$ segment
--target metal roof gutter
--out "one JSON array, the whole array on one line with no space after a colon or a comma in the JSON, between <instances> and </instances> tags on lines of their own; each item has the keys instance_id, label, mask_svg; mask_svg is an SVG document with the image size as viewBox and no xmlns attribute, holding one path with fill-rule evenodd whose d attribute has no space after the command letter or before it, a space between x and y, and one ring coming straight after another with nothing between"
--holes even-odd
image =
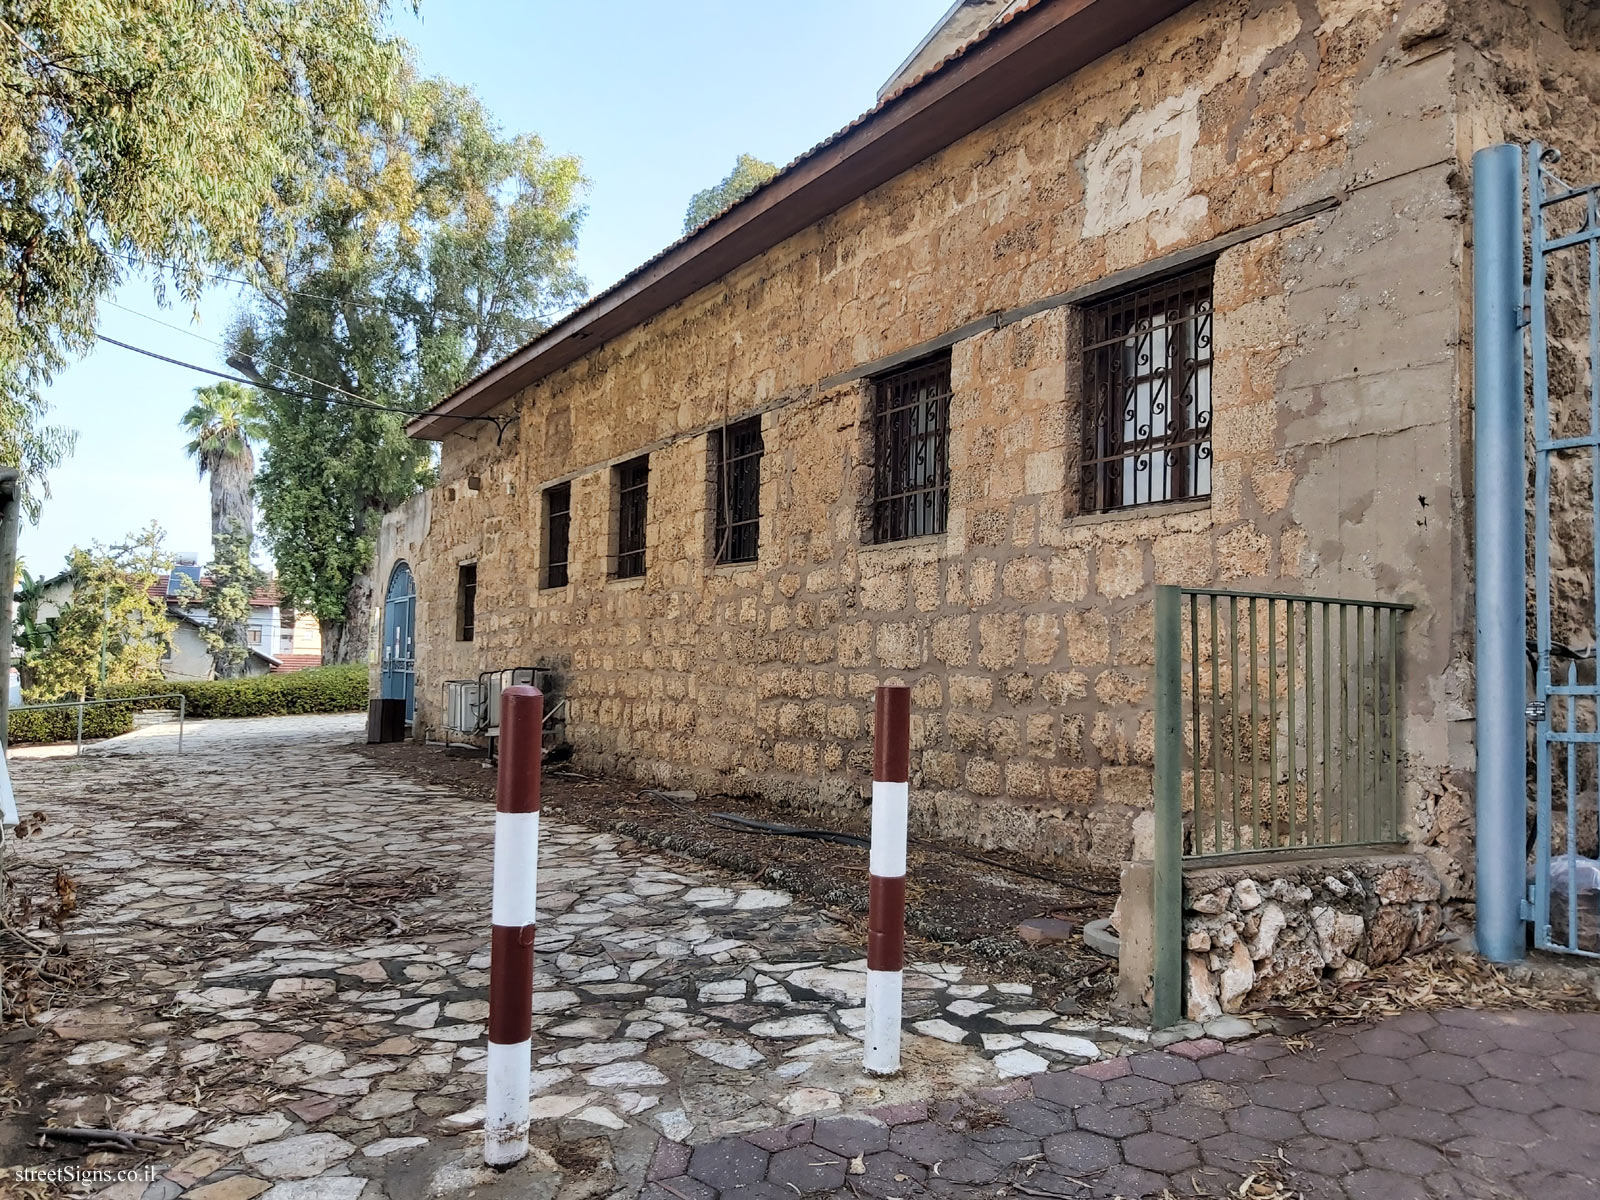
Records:
<instances>
[{"instance_id":1,"label":"metal roof gutter","mask_svg":"<svg viewBox=\"0 0 1600 1200\"><path fill-rule=\"evenodd\" d=\"M527 387L647 320L1151 28L1187 5L1191 0L1040 0L1000 21L953 56L796 161L766 185L646 263L524 347L500 361L405 426L413 439L438 440L460 425L459 417L484 415Z\"/></svg>"}]
</instances>

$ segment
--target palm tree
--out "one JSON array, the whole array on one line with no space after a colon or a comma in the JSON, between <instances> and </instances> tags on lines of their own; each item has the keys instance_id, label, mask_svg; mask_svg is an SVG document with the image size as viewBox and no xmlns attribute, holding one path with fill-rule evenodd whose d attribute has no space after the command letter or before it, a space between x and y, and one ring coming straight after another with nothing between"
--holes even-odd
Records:
<instances>
[{"instance_id":1,"label":"palm tree","mask_svg":"<svg viewBox=\"0 0 1600 1200\"><path fill-rule=\"evenodd\" d=\"M180 426L191 435L185 451L194 458L201 478L209 477L211 501L211 529L214 540L235 525L253 543L253 511L252 488L256 465L250 439L264 437L265 430L254 391L236 382L225 381L195 389L196 401L183 416Z\"/></svg>"}]
</instances>

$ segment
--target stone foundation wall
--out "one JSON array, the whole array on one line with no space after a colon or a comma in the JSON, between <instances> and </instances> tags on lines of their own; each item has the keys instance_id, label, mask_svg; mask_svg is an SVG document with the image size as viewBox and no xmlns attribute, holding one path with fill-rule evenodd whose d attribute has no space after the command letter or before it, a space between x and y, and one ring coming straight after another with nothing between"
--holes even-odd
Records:
<instances>
[{"instance_id":1,"label":"stone foundation wall","mask_svg":"<svg viewBox=\"0 0 1600 1200\"><path fill-rule=\"evenodd\" d=\"M1443 885L1425 860L1411 855L1374 858L1324 859L1299 864L1189 870L1185 873L1186 1013L1193 1020L1246 1011L1311 990L1325 980L1345 981L1363 978L1368 969L1433 946L1441 926Z\"/></svg>"}]
</instances>

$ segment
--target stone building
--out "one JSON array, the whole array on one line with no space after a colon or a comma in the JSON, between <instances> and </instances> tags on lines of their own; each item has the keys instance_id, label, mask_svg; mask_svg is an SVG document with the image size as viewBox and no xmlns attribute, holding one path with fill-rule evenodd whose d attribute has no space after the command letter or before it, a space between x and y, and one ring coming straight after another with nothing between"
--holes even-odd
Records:
<instances>
[{"instance_id":1,"label":"stone building","mask_svg":"<svg viewBox=\"0 0 1600 1200\"><path fill-rule=\"evenodd\" d=\"M1038 856L1112 866L1127 858L1152 791L1152 587L1169 583L1408 601L1402 675L1405 835L1457 893L1471 876L1470 264L1467 162L1477 146L1542 133L1593 168L1600 30L1579 0L1033 0L1002 17L737 203L411 423L411 436L442 442L441 483L385 519L376 569L380 587L402 561L416 578L416 734L439 727L442 682L522 663L555 667L579 765L713 792L762 794L813 812L860 805L869 778L872 689L889 680L914 687L913 821L917 829Z\"/></svg>"}]
</instances>

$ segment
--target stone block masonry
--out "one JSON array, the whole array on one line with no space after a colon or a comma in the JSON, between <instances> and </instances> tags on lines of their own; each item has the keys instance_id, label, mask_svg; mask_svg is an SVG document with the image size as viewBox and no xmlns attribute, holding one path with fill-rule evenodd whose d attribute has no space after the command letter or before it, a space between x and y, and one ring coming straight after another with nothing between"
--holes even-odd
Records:
<instances>
[{"instance_id":1,"label":"stone block masonry","mask_svg":"<svg viewBox=\"0 0 1600 1200\"><path fill-rule=\"evenodd\" d=\"M499 410L516 417L501 443L469 426L445 434L439 486L385 519L376 577L408 560L418 583L417 732L437 727L442 681L529 661L558 668L578 766L718 793L759 793L807 812L857 811L871 787L871 697L886 682L912 687L911 831L1111 868L1128 857L1134 821L1151 804L1151 585L1228 585L1414 602L1403 670L1406 809L1451 890L1470 886L1470 839L1444 830L1438 799L1471 790L1464 442L1462 169L1476 133L1461 123L1455 24L1415 0L1204 0L669 308L528 387ZM1086 409L1082 301L1124 282L1209 264L1212 275L1210 490L1198 500L1101 513L1084 510L1080 484ZM940 535L879 546L871 540L873 362L934 342L950 359L948 527ZM721 566L714 560L714 447L723 424L756 414L762 425L757 561ZM644 576L616 579L617 464L649 454ZM570 582L545 589L544 489L571 483ZM475 640L455 638L456 568L478 563Z\"/></svg>"},{"instance_id":2,"label":"stone block masonry","mask_svg":"<svg viewBox=\"0 0 1600 1200\"><path fill-rule=\"evenodd\" d=\"M1186 873L1184 921L1188 1018L1195 1021L1250 1010L1311 990L1324 980L1351 981L1364 977L1369 969L1434 946L1441 924L1441 884L1422 858L1390 856L1319 860L1296 864L1265 864L1252 868L1199 868Z\"/></svg>"}]
</instances>

